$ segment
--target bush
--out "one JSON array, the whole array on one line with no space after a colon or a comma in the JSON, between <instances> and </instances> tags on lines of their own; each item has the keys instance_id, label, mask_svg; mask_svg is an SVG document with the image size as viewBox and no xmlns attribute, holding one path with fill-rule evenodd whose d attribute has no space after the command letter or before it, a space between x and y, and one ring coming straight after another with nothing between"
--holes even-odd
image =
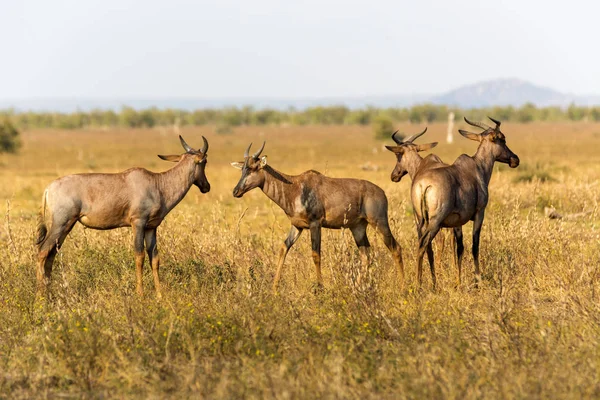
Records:
<instances>
[{"instance_id":1,"label":"bush","mask_svg":"<svg viewBox=\"0 0 600 400\"><path fill-rule=\"evenodd\" d=\"M535 105L531 103L527 103L520 108L517 113L517 118L518 122L525 123L527 123L533 121L537 116L537 109Z\"/></svg>"},{"instance_id":2,"label":"bush","mask_svg":"<svg viewBox=\"0 0 600 400\"><path fill-rule=\"evenodd\" d=\"M374 134L376 139L382 140L386 140L390 138L394 131L394 127L392 119L388 116L379 114L375 119L373 125Z\"/></svg>"},{"instance_id":3,"label":"bush","mask_svg":"<svg viewBox=\"0 0 600 400\"><path fill-rule=\"evenodd\" d=\"M346 115L345 123L353 125L367 125L371 122L372 114L372 110L366 109L368 110L356 110L351 112Z\"/></svg>"},{"instance_id":4,"label":"bush","mask_svg":"<svg viewBox=\"0 0 600 400\"><path fill-rule=\"evenodd\" d=\"M574 104L572 104L568 107L567 112L567 114L568 118L572 121L578 121L582 120L586 117L586 113L587 109L583 107L579 107Z\"/></svg>"},{"instance_id":5,"label":"bush","mask_svg":"<svg viewBox=\"0 0 600 400\"><path fill-rule=\"evenodd\" d=\"M14 127L10 121L6 120L0 125L0 153L6 152L9 153L16 153L19 148L20 148L21 144L19 137L20 134L18 130Z\"/></svg>"}]
</instances>

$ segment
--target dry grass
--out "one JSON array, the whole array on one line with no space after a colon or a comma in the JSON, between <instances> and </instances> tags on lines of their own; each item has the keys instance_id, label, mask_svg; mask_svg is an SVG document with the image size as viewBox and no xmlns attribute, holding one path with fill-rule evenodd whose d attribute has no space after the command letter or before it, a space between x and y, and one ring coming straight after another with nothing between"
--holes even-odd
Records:
<instances>
[{"instance_id":1,"label":"dry grass","mask_svg":"<svg viewBox=\"0 0 600 400\"><path fill-rule=\"evenodd\" d=\"M51 300L35 299L34 246L35 219L44 187L54 178L68 173L92 171L116 172L136 165L159 171L171 166L155 156L180 150L174 132L163 130L70 131L26 131L21 155L0 157L0 195L3 219L0 232L0 395L18 398L69 396L111 397L284 398L399 398L600 397L599 225L600 124L574 124L505 125L509 145L520 157L523 165L515 171L499 165L492 178L491 199L483 229L481 255L484 277L482 288L454 287L455 274L449 252L438 253L438 292L431 292L428 274L423 292L415 292L415 232L408 200L409 180L394 185L388 178L396 159L372 139L371 129L358 127L239 128L232 135L218 136L210 128L183 130L184 137L192 145L201 143L200 134L207 135L211 145L207 173L213 191L203 196L195 186L158 230L165 300L155 300L148 266L145 270L145 298L136 297L131 232L127 229L102 232L75 228L56 261ZM270 165L290 174L313 168L332 176L351 176L369 179L384 188L390 200L392 230L404 249L409 290L398 291L392 259L379 239L371 232L374 260L370 268L362 268L349 232L326 231L323 245L325 291L313 295L314 270L310 256L309 235L304 235L288 255L279 296L270 294L277 252L289 226L284 214L259 191L250 192L239 201L230 194L240 175L228 163L240 159L249 140L257 143L266 138ZM442 144L435 150L445 161L475 150L476 144L458 137L453 146ZM541 210L548 204L566 212L593 211L578 221L546 220ZM424 139L443 141L445 126L432 125ZM465 259L466 281L472 282L473 263L468 251ZM376 172L363 171L358 167L368 161L382 168ZM466 230L466 249L470 249L470 225ZM408 125L401 127L410 133L422 128ZM365 278L356 286L358 272Z\"/></svg>"}]
</instances>

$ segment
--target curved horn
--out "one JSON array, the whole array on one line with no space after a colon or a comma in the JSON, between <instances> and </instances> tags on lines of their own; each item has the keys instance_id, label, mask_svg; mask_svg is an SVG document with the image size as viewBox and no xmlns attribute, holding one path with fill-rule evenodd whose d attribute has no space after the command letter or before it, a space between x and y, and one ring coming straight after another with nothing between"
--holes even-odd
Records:
<instances>
[{"instance_id":1,"label":"curved horn","mask_svg":"<svg viewBox=\"0 0 600 400\"><path fill-rule=\"evenodd\" d=\"M207 139L203 136L202 136L204 144L201 150L200 149L200 153L205 154L207 153L208 147L208 143Z\"/></svg>"},{"instance_id":2,"label":"curved horn","mask_svg":"<svg viewBox=\"0 0 600 400\"><path fill-rule=\"evenodd\" d=\"M250 143L244 154L244 158L248 158L249 156L249 152L252 145L252 143Z\"/></svg>"},{"instance_id":3,"label":"curved horn","mask_svg":"<svg viewBox=\"0 0 600 400\"><path fill-rule=\"evenodd\" d=\"M466 122L470 125L486 130L489 129L493 129L487 125L480 122L473 122L469 121L465 116L464 118L465 122Z\"/></svg>"},{"instance_id":4,"label":"curved horn","mask_svg":"<svg viewBox=\"0 0 600 400\"><path fill-rule=\"evenodd\" d=\"M266 142L267 141L264 141L262 146L257 152L253 154L253 158L256 159L258 159L260 155L264 149Z\"/></svg>"},{"instance_id":5,"label":"curved horn","mask_svg":"<svg viewBox=\"0 0 600 400\"><path fill-rule=\"evenodd\" d=\"M391 135L393 136L391 136L395 143L399 144L399 145L403 143L403 141L399 138L396 137L396 133L397 134L399 130L397 130Z\"/></svg>"},{"instance_id":6,"label":"curved horn","mask_svg":"<svg viewBox=\"0 0 600 400\"><path fill-rule=\"evenodd\" d=\"M403 141L406 143L411 143L415 140L421 136L426 133L427 129L427 126L423 131L417 134L413 135Z\"/></svg>"},{"instance_id":7,"label":"curved horn","mask_svg":"<svg viewBox=\"0 0 600 400\"><path fill-rule=\"evenodd\" d=\"M493 118L488 116L489 119L496 124L496 125L495 129L498 129L500 127L501 123L501 121L499 121Z\"/></svg>"},{"instance_id":8,"label":"curved horn","mask_svg":"<svg viewBox=\"0 0 600 400\"><path fill-rule=\"evenodd\" d=\"M181 144L186 151L187 152L193 152L194 150L193 148L188 145L182 137L180 134L179 137Z\"/></svg>"}]
</instances>

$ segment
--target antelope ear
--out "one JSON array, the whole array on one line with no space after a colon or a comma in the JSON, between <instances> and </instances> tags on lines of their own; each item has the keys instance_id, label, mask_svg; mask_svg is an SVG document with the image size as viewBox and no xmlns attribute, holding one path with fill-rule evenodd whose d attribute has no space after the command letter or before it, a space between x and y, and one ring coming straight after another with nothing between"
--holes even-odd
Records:
<instances>
[{"instance_id":1,"label":"antelope ear","mask_svg":"<svg viewBox=\"0 0 600 400\"><path fill-rule=\"evenodd\" d=\"M201 153L199 154L195 154L194 157L194 161L196 164L200 164L207 161L207 157L205 153Z\"/></svg>"},{"instance_id":2,"label":"antelope ear","mask_svg":"<svg viewBox=\"0 0 600 400\"><path fill-rule=\"evenodd\" d=\"M421 144L417 145L417 152L426 151L431 149L437 146L438 144L438 142L432 142L434 143L425 144Z\"/></svg>"},{"instance_id":3,"label":"antelope ear","mask_svg":"<svg viewBox=\"0 0 600 400\"><path fill-rule=\"evenodd\" d=\"M260 160L260 167L262 168L266 166L267 164L267 156L265 155L266 156L262 156Z\"/></svg>"},{"instance_id":4,"label":"antelope ear","mask_svg":"<svg viewBox=\"0 0 600 400\"><path fill-rule=\"evenodd\" d=\"M495 142L499 140L505 139L505 136L500 132L494 131L489 135L491 136L491 140Z\"/></svg>"},{"instance_id":5,"label":"antelope ear","mask_svg":"<svg viewBox=\"0 0 600 400\"><path fill-rule=\"evenodd\" d=\"M181 155L159 155L157 156L163 160L173 162L179 162L181 158Z\"/></svg>"},{"instance_id":6,"label":"antelope ear","mask_svg":"<svg viewBox=\"0 0 600 400\"><path fill-rule=\"evenodd\" d=\"M243 168L244 164L243 162L232 162L231 165L232 166L237 169L241 169L240 170Z\"/></svg>"},{"instance_id":7,"label":"antelope ear","mask_svg":"<svg viewBox=\"0 0 600 400\"><path fill-rule=\"evenodd\" d=\"M476 141L481 142L481 138L483 137L479 134L472 133L459 129L459 133L464 137L468 139Z\"/></svg>"},{"instance_id":8,"label":"antelope ear","mask_svg":"<svg viewBox=\"0 0 600 400\"><path fill-rule=\"evenodd\" d=\"M386 145L385 147L390 151L396 154L404 153L403 152L403 146L390 146Z\"/></svg>"}]
</instances>

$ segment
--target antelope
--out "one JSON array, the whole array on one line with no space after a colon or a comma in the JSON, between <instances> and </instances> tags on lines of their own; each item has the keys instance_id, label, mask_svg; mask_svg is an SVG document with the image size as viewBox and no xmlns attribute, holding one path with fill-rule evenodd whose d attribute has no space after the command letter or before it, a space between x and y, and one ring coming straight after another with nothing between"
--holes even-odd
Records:
<instances>
[{"instance_id":1,"label":"antelope","mask_svg":"<svg viewBox=\"0 0 600 400\"><path fill-rule=\"evenodd\" d=\"M233 190L233 197L240 198L247 192L258 187L285 212L291 223L291 228L281 248L272 290L276 293L285 259L290 249L300 236L303 230L308 229L311 235L312 256L316 271L317 287L322 287L323 283L321 272L321 228L336 229L347 228L351 231L363 262L368 262L370 245L366 232L368 224L376 228L393 257L400 274L401 285L404 286L404 271L400 246L396 241L389 227L387 198L383 190L374 184L365 180L327 177L316 171L310 170L296 176L288 175L280 172L268 165L266 156L260 156L265 146L266 141L255 154L249 155L251 143L245 151L244 161L231 163L234 168L242 169L241 178Z\"/></svg>"},{"instance_id":2,"label":"antelope","mask_svg":"<svg viewBox=\"0 0 600 400\"><path fill-rule=\"evenodd\" d=\"M402 140L396 136L398 131L392 133L392 138L397 146L385 146L387 149L395 154L397 158L397 162L394 169L391 174L391 180L398 183L407 173L412 181L420 172L427 170L447 166L436 154L430 154L424 158L417 153L429 150L437 146L438 142L426 144L414 144L413 142L427 132L427 127L421 132L413 135L406 139ZM431 268L433 268L434 258L431 243L427 248L428 260Z\"/></svg>"},{"instance_id":3,"label":"antelope","mask_svg":"<svg viewBox=\"0 0 600 400\"><path fill-rule=\"evenodd\" d=\"M159 275L159 260L156 235L158 227L166 216L184 197L192 185L196 185L203 194L209 192L210 186L205 174L207 159L208 142L203 135L203 148L197 151L191 147L179 136L180 141L186 153L178 155L158 155L161 159L177 163L173 168L161 173L154 173L142 168L133 168L120 173L96 173L68 175L53 181L46 189L43 196L37 231L38 263L36 272L39 289L43 290L50 280L54 258L76 222L93 229L105 230L123 227L131 227L133 231L137 285L137 293L142 296L142 275L144 259L144 244L151 264L157 298L161 298Z\"/></svg>"},{"instance_id":4,"label":"antelope","mask_svg":"<svg viewBox=\"0 0 600 400\"><path fill-rule=\"evenodd\" d=\"M481 281L479 262L479 245L481 229L488 200L488 187L495 161L505 163L515 169L519 164L519 158L507 147L505 135L500 131L501 121L488 117L495 124L494 128L482 123L465 120L469 125L484 129L480 134L459 130L460 135L480 143L474 156L460 155L452 165L426 170L416 175L411 186L411 198L418 224L419 247L418 256L418 282L422 285L422 266L424 253L441 228L452 228L456 245L455 262L458 266L458 284L461 284L461 263L464 250L462 228L468 221L473 221L473 240L472 251L475 267L476 285ZM435 270L432 262L430 265L433 288L436 286Z\"/></svg>"}]
</instances>

